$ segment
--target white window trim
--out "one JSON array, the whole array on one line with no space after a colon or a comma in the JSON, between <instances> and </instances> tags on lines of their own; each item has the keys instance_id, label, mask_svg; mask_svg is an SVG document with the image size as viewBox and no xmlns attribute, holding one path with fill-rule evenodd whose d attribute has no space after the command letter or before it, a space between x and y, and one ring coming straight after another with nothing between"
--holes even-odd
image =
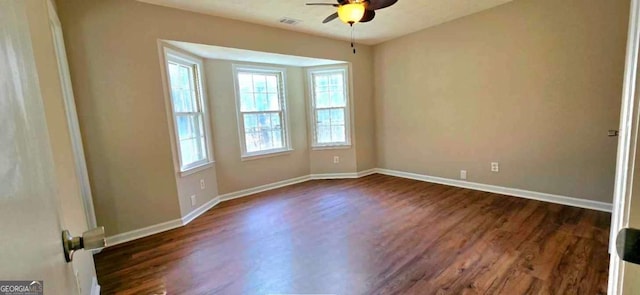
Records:
<instances>
[{"instance_id":1,"label":"white window trim","mask_svg":"<svg viewBox=\"0 0 640 295\"><path fill-rule=\"evenodd\" d=\"M244 64L232 64L235 95L236 113L241 156L241 161L258 159L289 154L293 149L291 144L289 118L287 98L286 92L287 86L286 68L282 68ZM247 152L246 147L246 139L244 129L244 125L240 103L240 92L238 80L238 72L269 73L276 73L280 75L281 81L279 81L280 93L280 101L282 109L283 131L283 140L286 147L267 150L256 152Z\"/></svg>"},{"instance_id":2,"label":"white window trim","mask_svg":"<svg viewBox=\"0 0 640 295\"><path fill-rule=\"evenodd\" d=\"M338 149L348 149L352 147L352 124L351 120L352 116L351 103L352 98L351 87L350 70L348 64L343 65L338 65L308 68L307 69L307 86L309 101L309 122L311 146L311 150ZM344 79L343 84L345 88L346 95L345 98L346 102L345 109L345 129L346 143L331 143L321 144L317 142L317 132L315 98L315 87L312 74L319 73L337 72L335 71L341 71L344 73L343 77Z\"/></svg>"},{"instance_id":3,"label":"white window trim","mask_svg":"<svg viewBox=\"0 0 640 295\"><path fill-rule=\"evenodd\" d=\"M210 114L209 116L207 93L204 81L204 65L202 59L177 49L172 48L162 42L158 42L162 52L161 61L161 68L163 80L165 96L165 105L168 119L175 171L182 177L210 168L215 163L212 149L211 138ZM196 72L198 76L196 80L199 91L199 102L201 106L203 114L203 121L206 150L206 159L183 167L181 156L180 146L178 143L177 124L171 95L170 80L167 64L169 60L172 60L196 65Z\"/></svg>"}]
</instances>

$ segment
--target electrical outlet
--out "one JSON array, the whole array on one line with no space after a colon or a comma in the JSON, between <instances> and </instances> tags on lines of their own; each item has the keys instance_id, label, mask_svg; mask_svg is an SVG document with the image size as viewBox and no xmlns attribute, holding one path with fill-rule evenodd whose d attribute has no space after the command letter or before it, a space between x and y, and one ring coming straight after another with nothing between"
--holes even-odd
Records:
<instances>
[{"instance_id":1,"label":"electrical outlet","mask_svg":"<svg viewBox=\"0 0 640 295\"><path fill-rule=\"evenodd\" d=\"M494 172L499 172L499 163L497 162L492 162L491 165L491 171Z\"/></svg>"},{"instance_id":2,"label":"electrical outlet","mask_svg":"<svg viewBox=\"0 0 640 295\"><path fill-rule=\"evenodd\" d=\"M195 206L197 202L196 197L196 195L192 195L190 198L191 202L191 206L193 207Z\"/></svg>"},{"instance_id":3,"label":"electrical outlet","mask_svg":"<svg viewBox=\"0 0 640 295\"><path fill-rule=\"evenodd\" d=\"M200 186L201 190L204 190L205 188L205 183L204 179L201 179L200 182Z\"/></svg>"},{"instance_id":4,"label":"electrical outlet","mask_svg":"<svg viewBox=\"0 0 640 295\"><path fill-rule=\"evenodd\" d=\"M334 156L333 161L334 164L338 164L340 161L340 157L338 156Z\"/></svg>"},{"instance_id":5,"label":"electrical outlet","mask_svg":"<svg viewBox=\"0 0 640 295\"><path fill-rule=\"evenodd\" d=\"M467 171L465 170L460 170L460 179L465 180L467 179Z\"/></svg>"}]
</instances>

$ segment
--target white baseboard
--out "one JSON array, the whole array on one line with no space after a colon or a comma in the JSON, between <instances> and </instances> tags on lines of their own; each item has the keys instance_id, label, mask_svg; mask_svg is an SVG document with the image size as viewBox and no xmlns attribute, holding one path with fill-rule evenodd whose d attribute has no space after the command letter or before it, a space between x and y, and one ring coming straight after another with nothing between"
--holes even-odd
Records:
<instances>
[{"instance_id":1,"label":"white baseboard","mask_svg":"<svg viewBox=\"0 0 640 295\"><path fill-rule=\"evenodd\" d=\"M319 180L340 179L351 179L358 178L358 173L352 172L354 173L331 173L317 174L313 174L309 175L310 179L313 180Z\"/></svg>"},{"instance_id":2,"label":"white baseboard","mask_svg":"<svg viewBox=\"0 0 640 295\"><path fill-rule=\"evenodd\" d=\"M137 239L149 236L158 233L174 229L183 225L182 219L175 219L169 221L135 230L119 234L106 238L107 247L116 245Z\"/></svg>"},{"instance_id":3,"label":"white baseboard","mask_svg":"<svg viewBox=\"0 0 640 295\"><path fill-rule=\"evenodd\" d=\"M323 179L350 179L362 177L377 173L387 175L453 186L511 196L554 203L607 212L612 212L612 204L597 201L581 199L544 193L491 185L425 175L407 172L385 169L375 168L359 172L345 173L313 174L290 179L221 195L209 201L180 219L177 219L151 226L112 236L107 238L107 245L111 246L170 230L188 224L196 218L217 205L222 202L252 195L258 193L295 184L310 180Z\"/></svg>"},{"instance_id":4,"label":"white baseboard","mask_svg":"<svg viewBox=\"0 0 640 295\"><path fill-rule=\"evenodd\" d=\"M220 203L220 197L218 196L207 202L191 212L186 215L182 217L182 225L186 225L207 211L215 206L219 203Z\"/></svg>"},{"instance_id":5,"label":"white baseboard","mask_svg":"<svg viewBox=\"0 0 640 295\"><path fill-rule=\"evenodd\" d=\"M307 181L313 179L328 179L344 178L355 178L368 175L375 173L375 168L357 173L318 174L314 175L320 178L314 178L310 175L307 175L286 180L260 186L221 195L213 199L181 218L139 229L115 235L107 238L107 246L112 246L166 231L188 224L195 219L221 202L248 196L258 193L295 184Z\"/></svg>"},{"instance_id":6,"label":"white baseboard","mask_svg":"<svg viewBox=\"0 0 640 295\"><path fill-rule=\"evenodd\" d=\"M344 173L333 173L315 174L311 174L309 179L316 180L339 179L353 179L362 177L374 174L376 173L376 169L374 168L375 169L370 169L358 172Z\"/></svg>"},{"instance_id":7,"label":"white baseboard","mask_svg":"<svg viewBox=\"0 0 640 295\"><path fill-rule=\"evenodd\" d=\"M612 204L603 202L596 201L551 194L518 189L458 180L431 176L407 172L378 168L375 172L381 174L422 181L441 184L458 187L488 192L517 197L553 203L607 212L612 212Z\"/></svg>"},{"instance_id":8,"label":"white baseboard","mask_svg":"<svg viewBox=\"0 0 640 295\"><path fill-rule=\"evenodd\" d=\"M107 246L112 246L148 236L173 229L188 224L196 218L215 206L220 202L220 197L216 197L202 205L188 214L181 218L139 229L123 233L106 238ZM100 253L98 252L92 253L94 254Z\"/></svg>"},{"instance_id":9,"label":"white baseboard","mask_svg":"<svg viewBox=\"0 0 640 295\"><path fill-rule=\"evenodd\" d=\"M377 169L375 168L371 168L373 169L364 170L356 173L358 178L367 176L378 173L376 171Z\"/></svg>"},{"instance_id":10,"label":"white baseboard","mask_svg":"<svg viewBox=\"0 0 640 295\"><path fill-rule=\"evenodd\" d=\"M307 181L311 179L309 175L298 177L286 180L264 185L256 187L225 194L218 197L221 202L239 198L270 190L287 186Z\"/></svg>"},{"instance_id":11,"label":"white baseboard","mask_svg":"<svg viewBox=\"0 0 640 295\"><path fill-rule=\"evenodd\" d=\"M100 295L100 286L98 283L97 278L95 275L92 279L92 283L90 293L88 294L93 295Z\"/></svg>"}]
</instances>

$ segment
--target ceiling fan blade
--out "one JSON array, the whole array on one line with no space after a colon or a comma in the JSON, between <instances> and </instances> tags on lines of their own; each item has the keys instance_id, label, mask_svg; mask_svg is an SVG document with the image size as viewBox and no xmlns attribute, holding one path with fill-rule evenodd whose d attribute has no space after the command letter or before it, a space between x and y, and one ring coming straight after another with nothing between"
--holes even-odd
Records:
<instances>
[{"instance_id":1,"label":"ceiling fan blade","mask_svg":"<svg viewBox=\"0 0 640 295\"><path fill-rule=\"evenodd\" d=\"M334 13L330 15L325 19L324 18L323 23L327 23L334 20L334 19L338 18L338 13L336 13L338 12Z\"/></svg>"},{"instance_id":2,"label":"ceiling fan blade","mask_svg":"<svg viewBox=\"0 0 640 295\"><path fill-rule=\"evenodd\" d=\"M326 3L306 3L306 5L313 6L328 6L339 7L339 5L338 4Z\"/></svg>"},{"instance_id":3,"label":"ceiling fan blade","mask_svg":"<svg viewBox=\"0 0 640 295\"><path fill-rule=\"evenodd\" d=\"M362 23L368 22L374 19L374 18L376 14L374 10L371 10L367 9L363 17L359 22Z\"/></svg>"},{"instance_id":4,"label":"ceiling fan blade","mask_svg":"<svg viewBox=\"0 0 640 295\"><path fill-rule=\"evenodd\" d=\"M372 10L376 10L385 8L390 6L396 3L399 0L369 0L369 3L367 9Z\"/></svg>"}]
</instances>

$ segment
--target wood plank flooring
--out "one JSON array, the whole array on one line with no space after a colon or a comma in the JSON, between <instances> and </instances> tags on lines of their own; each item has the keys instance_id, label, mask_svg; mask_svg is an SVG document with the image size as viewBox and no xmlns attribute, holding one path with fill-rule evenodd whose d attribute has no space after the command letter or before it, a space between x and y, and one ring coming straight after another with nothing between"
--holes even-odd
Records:
<instances>
[{"instance_id":1,"label":"wood plank flooring","mask_svg":"<svg viewBox=\"0 0 640 295\"><path fill-rule=\"evenodd\" d=\"M608 266L607 244L610 216L606 213L381 175L372 175L361 179L311 181L223 203L199 217L187 226L103 250L95 259L102 294L510 294L605 294Z\"/></svg>"}]
</instances>

